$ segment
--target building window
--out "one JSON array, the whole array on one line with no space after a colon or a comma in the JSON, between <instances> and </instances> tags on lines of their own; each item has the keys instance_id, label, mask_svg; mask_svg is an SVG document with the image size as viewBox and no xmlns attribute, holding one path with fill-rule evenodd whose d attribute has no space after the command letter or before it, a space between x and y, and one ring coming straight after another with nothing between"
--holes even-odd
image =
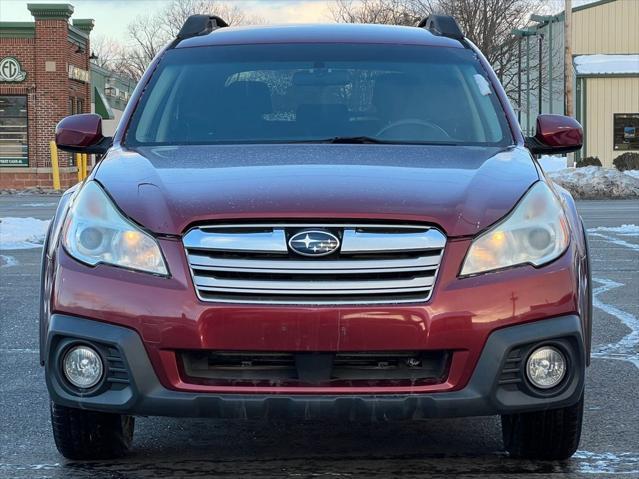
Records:
<instances>
[{"instance_id":1,"label":"building window","mask_svg":"<svg viewBox=\"0 0 639 479\"><path fill-rule=\"evenodd\" d=\"M77 114L84 113L84 99L80 98L69 97L69 114L72 115Z\"/></svg>"},{"instance_id":2,"label":"building window","mask_svg":"<svg viewBox=\"0 0 639 479\"><path fill-rule=\"evenodd\" d=\"M639 149L639 113L627 113L625 114L614 114L614 150L635 150Z\"/></svg>"},{"instance_id":3,"label":"building window","mask_svg":"<svg viewBox=\"0 0 639 479\"><path fill-rule=\"evenodd\" d=\"M28 167L28 137L27 100L27 96L0 96L0 167L5 166Z\"/></svg>"}]
</instances>

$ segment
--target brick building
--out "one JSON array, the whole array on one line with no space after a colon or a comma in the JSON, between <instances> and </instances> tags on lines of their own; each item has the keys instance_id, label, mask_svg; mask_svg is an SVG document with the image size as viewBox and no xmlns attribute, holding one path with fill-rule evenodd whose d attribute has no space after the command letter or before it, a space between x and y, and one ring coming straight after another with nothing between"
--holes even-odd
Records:
<instances>
[{"instance_id":1,"label":"brick building","mask_svg":"<svg viewBox=\"0 0 639 479\"><path fill-rule=\"evenodd\" d=\"M33 186L51 187L52 181L49 143L54 137L55 125L64 117L70 114L91 112L93 95L90 71L90 34L94 24L93 19L71 19L74 6L67 4L28 4L28 8L34 18L34 22L0 22L0 188L23 188ZM59 160L62 187L70 186L78 180L72 156L60 151Z\"/></svg>"}]
</instances>

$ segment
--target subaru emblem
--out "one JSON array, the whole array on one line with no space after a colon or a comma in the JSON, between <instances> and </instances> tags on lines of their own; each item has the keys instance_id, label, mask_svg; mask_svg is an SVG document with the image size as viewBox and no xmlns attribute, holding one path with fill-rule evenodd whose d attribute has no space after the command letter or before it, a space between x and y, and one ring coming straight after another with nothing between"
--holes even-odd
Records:
<instances>
[{"instance_id":1,"label":"subaru emblem","mask_svg":"<svg viewBox=\"0 0 639 479\"><path fill-rule=\"evenodd\" d=\"M288 243L291 250L298 254L305 256L324 256L329 255L337 251L340 245L339 239L334 235L328 232L319 230L306 230L297 233L291 237Z\"/></svg>"}]
</instances>

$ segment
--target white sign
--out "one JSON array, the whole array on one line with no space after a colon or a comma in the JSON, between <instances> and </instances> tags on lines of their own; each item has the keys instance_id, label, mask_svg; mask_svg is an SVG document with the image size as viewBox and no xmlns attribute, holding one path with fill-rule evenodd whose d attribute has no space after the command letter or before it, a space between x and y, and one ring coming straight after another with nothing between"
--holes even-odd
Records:
<instances>
[{"instance_id":1,"label":"white sign","mask_svg":"<svg viewBox=\"0 0 639 479\"><path fill-rule=\"evenodd\" d=\"M70 79L86 83L90 82L89 81L89 71L85 70L73 65L69 65L68 70L68 76Z\"/></svg>"},{"instance_id":2,"label":"white sign","mask_svg":"<svg viewBox=\"0 0 639 479\"><path fill-rule=\"evenodd\" d=\"M4 57L0 62L0 82L21 82L25 80L26 76L26 72L23 71L20 64L16 58L10 57Z\"/></svg>"}]
</instances>

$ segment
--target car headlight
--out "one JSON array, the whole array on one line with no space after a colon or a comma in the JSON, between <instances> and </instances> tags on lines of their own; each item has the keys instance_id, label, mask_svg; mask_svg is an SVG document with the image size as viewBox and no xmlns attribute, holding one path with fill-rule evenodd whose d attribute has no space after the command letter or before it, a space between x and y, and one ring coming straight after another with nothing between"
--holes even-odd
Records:
<instances>
[{"instance_id":1,"label":"car headlight","mask_svg":"<svg viewBox=\"0 0 639 479\"><path fill-rule=\"evenodd\" d=\"M70 255L82 262L92 265L103 263L166 276L168 272L158 244L154 238L122 215L99 185L92 181L84 185L75 198L66 218L62 238L62 244Z\"/></svg>"},{"instance_id":2,"label":"car headlight","mask_svg":"<svg viewBox=\"0 0 639 479\"><path fill-rule=\"evenodd\" d=\"M544 182L538 182L524 196L514 210L506 219L478 237L471 244L461 272L462 276L475 274L522 264L529 264L540 266L557 258L565 251L569 243L569 226L560 202Z\"/></svg>"}]
</instances>

